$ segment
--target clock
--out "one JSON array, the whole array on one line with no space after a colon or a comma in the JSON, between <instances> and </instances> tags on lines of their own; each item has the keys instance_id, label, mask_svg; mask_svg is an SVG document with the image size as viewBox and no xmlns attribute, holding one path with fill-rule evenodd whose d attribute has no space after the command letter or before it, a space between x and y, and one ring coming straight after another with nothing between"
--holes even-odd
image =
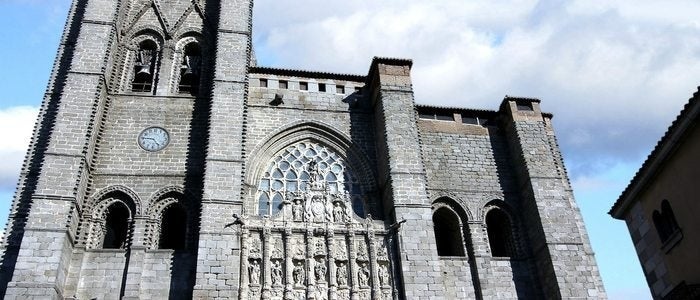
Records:
<instances>
[{"instance_id":1,"label":"clock","mask_svg":"<svg viewBox=\"0 0 700 300\"><path fill-rule=\"evenodd\" d=\"M143 130L138 137L138 143L144 150L153 152L158 151L164 149L168 145L169 141L169 136L168 132L164 129L160 127L150 127Z\"/></svg>"}]
</instances>

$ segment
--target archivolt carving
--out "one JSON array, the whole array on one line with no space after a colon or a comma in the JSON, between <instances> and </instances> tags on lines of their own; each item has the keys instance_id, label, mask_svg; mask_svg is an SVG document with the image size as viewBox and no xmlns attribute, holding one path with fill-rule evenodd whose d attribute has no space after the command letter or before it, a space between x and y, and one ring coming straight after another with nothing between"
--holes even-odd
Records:
<instances>
[{"instance_id":1,"label":"archivolt carving","mask_svg":"<svg viewBox=\"0 0 700 300\"><path fill-rule=\"evenodd\" d=\"M145 243L149 248L154 249L159 248L159 238L161 234L161 224L164 211L172 205L179 204L186 208L187 212L187 219L188 229L186 241L188 247L194 247L194 241L197 234L200 209L194 201L192 196L184 188L176 186L169 186L159 190L152 195L148 208L145 214L148 218L147 223L147 229L145 233Z\"/></svg>"},{"instance_id":2,"label":"archivolt carving","mask_svg":"<svg viewBox=\"0 0 700 300\"><path fill-rule=\"evenodd\" d=\"M103 189L95 193L89 202L92 205L86 209L82 219L82 232L84 232L84 238L78 241L79 244L83 243L89 249L100 248L106 231L105 222L107 218L107 209L112 205L116 203L120 203L128 208L130 221L136 216L141 216L141 202L137 194L130 189L124 186L117 185Z\"/></svg>"},{"instance_id":3,"label":"archivolt carving","mask_svg":"<svg viewBox=\"0 0 700 300\"><path fill-rule=\"evenodd\" d=\"M440 206L445 206L450 207L451 210L455 212L460 209L460 212L458 215L466 214L467 220L463 220L463 222L474 219L473 215L466 202L459 197L455 194L448 191L441 190L437 191L431 191L431 195L433 206L433 212Z\"/></svg>"},{"instance_id":4,"label":"archivolt carving","mask_svg":"<svg viewBox=\"0 0 700 300\"><path fill-rule=\"evenodd\" d=\"M142 213L142 203L140 198L134 191L127 187L122 185L113 185L100 190L94 193L88 202L90 206L84 210L90 211L91 216L95 211L99 211L99 209L91 208L97 206L97 204L103 201L106 195L117 192L125 194L134 204L134 211L131 212L136 216L140 216Z\"/></svg>"}]
</instances>

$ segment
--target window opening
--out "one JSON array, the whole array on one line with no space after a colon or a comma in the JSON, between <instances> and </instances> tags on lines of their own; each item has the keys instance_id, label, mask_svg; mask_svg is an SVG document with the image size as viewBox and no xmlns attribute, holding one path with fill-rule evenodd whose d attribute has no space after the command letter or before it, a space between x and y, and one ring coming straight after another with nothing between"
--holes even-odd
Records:
<instances>
[{"instance_id":1,"label":"window opening","mask_svg":"<svg viewBox=\"0 0 700 300\"><path fill-rule=\"evenodd\" d=\"M159 243L159 249L172 249L176 250L181 249L185 249L187 232L187 220L188 222L187 214L183 206L177 203L169 206L163 211L161 222L161 231Z\"/></svg>"},{"instance_id":2,"label":"window opening","mask_svg":"<svg viewBox=\"0 0 700 300\"><path fill-rule=\"evenodd\" d=\"M280 80L279 83L279 88L282 89L288 89L288 81L284 80Z\"/></svg>"},{"instance_id":3,"label":"window opening","mask_svg":"<svg viewBox=\"0 0 700 300\"><path fill-rule=\"evenodd\" d=\"M670 239L680 229L675 218L675 216L668 200L663 200L661 206L661 212L655 210L652 215L653 222L662 243L664 243Z\"/></svg>"},{"instance_id":4,"label":"window opening","mask_svg":"<svg viewBox=\"0 0 700 300\"><path fill-rule=\"evenodd\" d=\"M336 93L341 94L345 94L345 87L342 85L337 85L336 88Z\"/></svg>"},{"instance_id":5,"label":"window opening","mask_svg":"<svg viewBox=\"0 0 700 300\"><path fill-rule=\"evenodd\" d=\"M268 87L268 80L266 79L261 79L263 78L259 79L259 86L262 87Z\"/></svg>"},{"instance_id":6,"label":"window opening","mask_svg":"<svg viewBox=\"0 0 700 300\"><path fill-rule=\"evenodd\" d=\"M201 63L201 50L197 43L190 43L185 48L183 60L181 66L181 74L179 86L179 92L184 94L187 93L194 95L198 94L199 90Z\"/></svg>"},{"instance_id":7,"label":"window opening","mask_svg":"<svg viewBox=\"0 0 700 300\"><path fill-rule=\"evenodd\" d=\"M154 75L157 52L157 45L152 40L147 40L140 43L134 68L135 73L133 82L132 83L132 92L151 92L152 90Z\"/></svg>"},{"instance_id":8,"label":"window opening","mask_svg":"<svg viewBox=\"0 0 700 300\"><path fill-rule=\"evenodd\" d=\"M122 202L115 202L109 206L106 212L105 229L105 234L102 248L107 249L125 249L127 245L127 240L129 228L129 218L130 214L128 209Z\"/></svg>"},{"instance_id":9,"label":"window opening","mask_svg":"<svg viewBox=\"0 0 700 300\"><path fill-rule=\"evenodd\" d=\"M318 87L319 92L326 92L326 84L324 83L320 83L319 82Z\"/></svg>"},{"instance_id":10,"label":"window opening","mask_svg":"<svg viewBox=\"0 0 700 300\"><path fill-rule=\"evenodd\" d=\"M465 256L465 251L461 228L458 216L453 212L446 208L442 207L437 209L433 214L433 220L436 243L439 256Z\"/></svg>"},{"instance_id":11,"label":"window opening","mask_svg":"<svg viewBox=\"0 0 700 300\"><path fill-rule=\"evenodd\" d=\"M428 110L423 110L419 111L419 118L424 119L440 120L445 121L454 121L454 114L450 111Z\"/></svg>"},{"instance_id":12,"label":"window opening","mask_svg":"<svg viewBox=\"0 0 700 300\"><path fill-rule=\"evenodd\" d=\"M516 102L516 104L517 110L522 111L532 111L534 110L531 103L529 102Z\"/></svg>"},{"instance_id":13,"label":"window opening","mask_svg":"<svg viewBox=\"0 0 700 300\"><path fill-rule=\"evenodd\" d=\"M515 254L515 247L512 230L512 225L508 216L500 209L493 209L486 215L486 222L487 230L492 256L497 257L513 257Z\"/></svg>"},{"instance_id":14,"label":"window opening","mask_svg":"<svg viewBox=\"0 0 700 300\"><path fill-rule=\"evenodd\" d=\"M480 125L484 126L488 125L488 118L481 117L473 115L467 114L462 114L461 116L463 124Z\"/></svg>"},{"instance_id":15,"label":"window opening","mask_svg":"<svg viewBox=\"0 0 700 300\"><path fill-rule=\"evenodd\" d=\"M346 192L350 195L353 211L359 216L364 217L364 195L359 181L343 158L333 151L322 145L310 142L302 142L286 148L272 160L259 182L257 191L258 215L273 215L279 212L288 192L307 191L311 180L309 173L309 169L313 163L325 181L326 189L332 194L342 194Z\"/></svg>"},{"instance_id":16,"label":"window opening","mask_svg":"<svg viewBox=\"0 0 700 300\"><path fill-rule=\"evenodd\" d=\"M308 82L303 82L303 81L299 83L300 89L300 90L307 91L308 89Z\"/></svg>"}]
</instances>

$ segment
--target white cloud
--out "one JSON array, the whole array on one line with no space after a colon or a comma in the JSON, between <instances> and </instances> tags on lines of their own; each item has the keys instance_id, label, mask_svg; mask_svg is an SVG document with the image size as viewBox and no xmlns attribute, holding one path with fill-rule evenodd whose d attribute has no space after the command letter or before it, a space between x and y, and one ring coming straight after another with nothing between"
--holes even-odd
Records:
<instances>
[{"instance_id":1,"label":"white cloud","mask_svg":"<svg viewBox=\"0 0 700 300\"><path fill-rule=\"evenodd\" d=\"M32 132L38 113L38 108L26 106L17 106L3 109L0 109L0 149L0 155L3 159L3 162L0 166L0 190L8 191L14 189L17 183L17 179L31 138Z\"/></svg>"},{"instance_id":2,"label":"white cloud","mask_svg":"<svg viewBox=\"0 0 700 300\"><path fill-rule=\"evenodd\" d=\"M414 60L413 79L417 102L444 105L495 109L505 94L538 97L543 100L543 109L555 113L555 122L562 147L582 172L593 171L596 161L637 159L647 153L694 91L700 77L700 27L694 14L700 4L688 1L659 4L653 1L503 1L355 1L349 2L307 1L257 1L254 32L256 49L261 65L365 74L372 56L406 57Z\"/></svg>"}]
</instances>

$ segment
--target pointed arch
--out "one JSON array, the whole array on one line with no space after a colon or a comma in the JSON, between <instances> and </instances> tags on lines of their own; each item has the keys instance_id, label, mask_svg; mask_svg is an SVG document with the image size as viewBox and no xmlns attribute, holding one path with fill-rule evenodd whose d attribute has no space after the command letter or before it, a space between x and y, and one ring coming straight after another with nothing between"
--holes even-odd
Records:
<instances>
[{"instance_id":1,"label":"pointed arch","mask_svg":"<svg viewBox=\"0 0 700 300\"><path fill-rule=\"evenodd\" d=\"M497 199L487 203L483 210L483 218L487 233L490 248L492 256L497 257L507 257L514 258L519 256L520 248L518 229L517 223L512 210L508 204L501 200Z\"/></svg>"},{"instance_id":2,"label":"pointed arch","mask_svg":"<svg viewBox=\"0 0 700 300\"><path fill-rule=\"evenodd\" d=\"M188 94L195 96L199 93L199 88L201 84L203 69L206 66L205 59L210 56L206 54L208 50L201 35L195 32L187 32L179 38L175 44L175 51L173 52L171 73L170 88L171 93Z\"/></svg>"},{"instance_id":3,"label":"pointed arch","mask_svg":"<svg viewBox=\"0 0 700 300\"><path fill-rule=\"evenodd\" d=\"M134 218L141 214L140 201L134 192L124 186L112 186L102 190L95 194L94 200L94 204L87 213L87 219L82 223L88 228L87 233L86 246L89 248L124 249L130 247L134 223Z\"/></svg>"},{"instance_id":4,"label":"pointed arch","mask_svg":"<svg viewBox=\"0 0 700 300\"><path fill-rule=\"evenodd\" d=\"M252 150L247 163L248 167L245 179L246 186L250 187L248 204L244 207L250 212L256 212L263 207L258 204L258 196L253 196L261 178L263 178L273 159L288 147L302 143L317 144L327 147L329 151L338 155L352 170L365 195L369 198L361 200L366 202L368 209L365 213L370 213L381 218L381 214L374 195L376 191L376 177L367 157L361 149L346 135L327 124L321 122L299 121L285 126L271 134L261 143ZM297 174L301 179L305 174ZM267 195L270 201L273 195Z\"/></svg>"},{"instance_id":5,"label":"pointed arch","mask_svg":"<svg viewBox=\"0 0 700 300\"><path fill-rule=\"evenodd\" d=\"M201 207L192 195L183 188L176 186L169 186L159 190L152 195L148 209L145 215L149 218L149 229L146 238L146 246L152 249L187 249L191 250L197 247L200 223Z\"/></svg>"},{"instance_id":6,"label":"pointed arch","mask_svg":"<svg viewBox=\"0 0 700 300\"><path fill-rule=\"evenodd\" d=\"M100 205L103 207L103 202L108 194L117 193L123 193L127 197L133 202L133 210L134 216L140 216L142 213L142 202L139 196L131 189L125 186L121 185L113 185L108 187L101 189L95 192L90 198L89 203L91 203L90 207L92 207L90 210L94 212L99 211L99 208L94 208Z\"/></svg>"},{"instance_id":7,"label":"pointed arch","mask_svg":"<svg viewBox=\"0 0 700 300\"><path fill-rule=\"evenodd\" d=\"M432 205L433 215L432 217L438 254L440 256L466 256L469 251L470 244L467 224L468 220L468 215L461 205L451 198L443 196L433 201Z\"/></svg>"},{"instance_id":8,"label":"pointed arch","mask_svg":"<svg viewBox=\"0 0 700 300\"><path fill-rule=\"evenodd\" d=\"M664 199L661 203L660 212L659 210L655 210L652 215L652 220L655 227L660 240L663 245L672 238L671 237L675 234L680 231L675 215L668 200Z\"/></svg>"}]
</instances>

